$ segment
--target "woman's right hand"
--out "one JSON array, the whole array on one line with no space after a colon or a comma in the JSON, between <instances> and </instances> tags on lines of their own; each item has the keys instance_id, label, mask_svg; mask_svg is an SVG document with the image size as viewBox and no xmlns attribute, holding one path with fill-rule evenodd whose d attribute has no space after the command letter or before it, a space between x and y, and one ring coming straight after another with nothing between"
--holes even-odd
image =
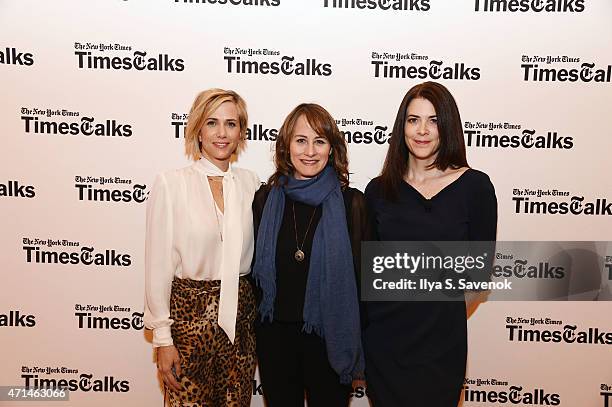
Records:
<instances>
[{"instance_id":1,"label":"woman's right hand","mask_svg":"<svg viewBox=\"0 0 612 407\"><path fill-rule=\"evenodd\" d=\"M181 391L181 386L177 380L181 375L180 357L176 348L173 344L169 346L157 347L157 367L166 386L175 391Z\"/></svg>"}]
</instances>

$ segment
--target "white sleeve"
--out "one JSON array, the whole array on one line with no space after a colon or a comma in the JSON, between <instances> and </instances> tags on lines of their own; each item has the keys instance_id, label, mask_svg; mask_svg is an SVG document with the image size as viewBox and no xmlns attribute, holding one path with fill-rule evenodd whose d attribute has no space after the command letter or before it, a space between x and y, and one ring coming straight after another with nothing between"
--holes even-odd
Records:
<instances>
[{"instance_id":1,"label":"white sleeve","mask_svg":"<svg viewBox=\"0 0 612 407\"><path fill-rule=\"evenodd\" d=\"M177 264L173 259L173 234L172 203L164 175L159 175L155 181L148 200L146 218L145 261L145 299L144 322L146 327L153 330L153 347L173 345L170 325L174 322L170 318L170 300L172 281Z\"/></svg>"}]
</instances>

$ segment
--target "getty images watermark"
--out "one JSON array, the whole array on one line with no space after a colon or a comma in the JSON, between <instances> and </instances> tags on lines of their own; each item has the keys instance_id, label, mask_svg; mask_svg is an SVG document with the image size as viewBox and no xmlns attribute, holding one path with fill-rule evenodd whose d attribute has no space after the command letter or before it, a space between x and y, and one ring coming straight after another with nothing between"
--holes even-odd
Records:
<instances>
[{"instance_id":1,"label":"getty images watermark","mask_svg":"<svg viewBox=\"0 0 612 407\"><path fill-rule=\"evenodd\" d=\"M465 292L487 292L488 300L519 301L612 300L612 242L496 242L488 241L468 242L464 241L442 242L366 242L362 242L361 289L363 301L463 301Z\"/></svg>"}]
</instances>

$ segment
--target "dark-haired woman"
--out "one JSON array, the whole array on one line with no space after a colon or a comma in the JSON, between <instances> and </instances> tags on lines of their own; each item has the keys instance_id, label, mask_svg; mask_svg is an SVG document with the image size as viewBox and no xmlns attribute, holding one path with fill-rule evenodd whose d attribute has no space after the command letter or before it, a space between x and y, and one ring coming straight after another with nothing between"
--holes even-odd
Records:
<instances>
[{"instance_id":1,"label":"dark-haired woman","mask_svg":"<svg viewBox=\"0 0 612 407\"><path fill-rule=\"evenodd\" d=\"M453 97L444 86L433 82L427 82L410 88L399 107L389 148L381 176L372 180L366 188L365 196L373 218L378 239L384 241L494 241L496 237L497 205L494 189L487 175L468 166L459 112ZM457 407L465 374L467 351L467 321L465 300L460 301L440 302L393 302L367 303L365 310L367 325L364 330L364 349L366 357L368 393L375 407Z\"/></svg>"},{"instance_id":2,"label":"dark-haired woman","mask_svg":"<svg viewBox=\"0 0 612 407\"><path fill-rule=\"evenodd\" d=\"M368 222L363 193L349 187L347 151L345 140L328 112L317 104L300 104L288 115L281 128L276 142L275 161L276 171L256 194L253 205L254 223L257 238L253 276L261 292L259 311L262 320L256 326L257 350L259 370L268 407L284 407L303 406L305 393L309 406L348 406L352 380L363 376L364 365L360 334L359 308L355 267L359 265L360 241L367 239Z\"/></svg>"}]
</instances>

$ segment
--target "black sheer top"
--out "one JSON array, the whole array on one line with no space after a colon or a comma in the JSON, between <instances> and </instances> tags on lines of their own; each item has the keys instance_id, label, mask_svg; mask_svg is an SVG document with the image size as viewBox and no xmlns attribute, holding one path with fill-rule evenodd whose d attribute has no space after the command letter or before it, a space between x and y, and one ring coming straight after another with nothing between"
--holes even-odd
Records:
<instances>
[{"instance_id":1,"label":"black sheer top","mask_svg":"<svg viewBox=\"0 0 612 407\"><path fill-rule=\"evenodd\" d=\"M322 206L314 207L286 198L282 221L278 236L276 255L276 284L277 292L274 308L274 320L282 322L303 322L303 311L312 244L315 231L322 214ZM357 286L359 292L360 276L360 263L361 241L373 239L372 230L363 193L356 189L348 187L342 191L346 213L346 219L353 256ZM271 186L263 184L256 193L253 202L254 231L256 240L263 211ZM305 255L304 261L300 262L295 260L294 255L297 249L296 240L296 225L299 245ZM256 293L259 301L260 294ZM307 228L309 233L305 236ZM257 250L257 242L254 249Z\"/></svg>"}]
</instances>

